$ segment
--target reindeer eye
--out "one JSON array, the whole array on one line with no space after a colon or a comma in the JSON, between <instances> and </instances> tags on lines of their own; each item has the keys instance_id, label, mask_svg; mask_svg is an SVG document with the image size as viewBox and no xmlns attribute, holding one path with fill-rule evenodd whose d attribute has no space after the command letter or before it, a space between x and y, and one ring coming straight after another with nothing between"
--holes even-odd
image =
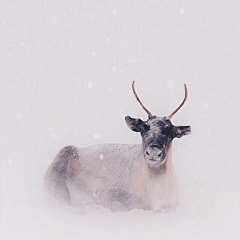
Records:
<instances>
[{"instance_id":1,"label":"reindeer eye","mask_svg":"<svg viewBox=\"0 0 240 240\"><path fill-rule=\"evenodd\" d=\"M170 135L172 130L170 126L165 127L162 131L162 134L166 135Z\"/></svg>"},{"instance_id":2,"label":"reindeer eye","mask_svg":"<svg viewBox=\"0 0 240 240\"><path fill-rule=\"evenodd\" d=\"M142 130L144 131L142 132L147 132L150 128L150 126L149 126L145 124L144 123Z\"/></svg>"}]
</instances>

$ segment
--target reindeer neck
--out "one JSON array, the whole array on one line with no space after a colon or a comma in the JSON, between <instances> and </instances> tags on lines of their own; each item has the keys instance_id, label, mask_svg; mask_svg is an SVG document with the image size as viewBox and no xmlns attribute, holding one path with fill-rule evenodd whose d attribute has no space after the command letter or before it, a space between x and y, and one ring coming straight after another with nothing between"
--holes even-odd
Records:
<instances>
[{"instance_id":1,"label":"reindeer neck","mask_svg":"<svg viewBox=\"0 0 240 240\"><path fill-rule=\"evenodd\" d=\"M143 154L142 152L140 156L134 163L134 171L132 181L132 185L133 189L137 192L139 197L143 202L146 206L150 206L154 209L159 209L164 204L169 193L172 189L170 187L171 183L176 181L174 179L176 175L172 164L171 153L171 146L170 144L169 149L163 164L157 168L149 167L147 163L144 158Z\"/></svg>"}]
</instances>

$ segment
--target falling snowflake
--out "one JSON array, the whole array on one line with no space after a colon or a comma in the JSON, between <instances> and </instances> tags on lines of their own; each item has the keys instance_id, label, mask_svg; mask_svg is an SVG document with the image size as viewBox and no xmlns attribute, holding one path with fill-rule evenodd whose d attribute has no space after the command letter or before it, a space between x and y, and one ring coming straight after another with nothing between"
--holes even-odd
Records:
<instances>
[{"instance_id":1,"label":"falling snowflake","mask_svg":"<svg viewBox=\"0 0 240 240\"><path fill-rule=\"evenodd\" d=\"M113 15L117 15L117 10L114 9L112 12Z\"/></svg>"},{"instance_id":2,"label":"falling snowflake","mask_svg":"<svg viewBox=\"0 0 240 240\"><path fill-rule=\"evenodd\" d=\"M92 89L93 87L93 82L91 80L88 84L88 89Z\"/></svg>"},{"instance_id":3,"label":"falling snowflake","mask_svg":"<svg viewBox=\"0 0 240 240\"><path fill-rule=\"evenodd\" d=\"M20 113L17 113L16 117L19 121L20 120L23 118L23 115Z\"/></svg>"},{"instance_id":4,"label":"falling snowflake","mask_svg":"<svg viewBox=\"0 0 240 240\"><path fill-rule=\"evenodd\" d=\"M192 192L192 187L188 186L187 188L187 192L190 192L188 193Z\"/></svg>"},{"instance_id":5,"label":"falling snowflake","mask_svg":"<svg viewBox=\"0 0 240 240\"><path fill-rule=\"evenodd\" d=\"M96 20L96 17L93 13L91 16L91 20L94 21Z\"/></svg>"},{"instance_id":6,"label":"falling snowflake","mask_svg":"<svg viewBox=\"0 0 240 240\"><path fill-rule=\"evenodd\" d=\"M110 92L113 92L113 89L111 88L110 87L108 91Z\"/></svg>"},{"instance_id":7,"label":"falling snowflake","mask_svg":"<svg viewBox=\"0 0 240 240\"><path fill-rule=\"evenodd\" d=\"M191 212L195 213L197 209L196 206L191 206L190 209Z\"/></svg>"},{"instance_id":8,"label":"falling snowflake","mask_svg":"<svg viewBox=\"0 0 240 240\"><path fill-rule=\"evenodd\" d=\"M122 109L118 109L117 112L118 115L122 115L123 112Z\"/></svg>"},{"instance_id":9,"label":"falling snowflake","mask_svg":"<svg viewBox=\"0 0 240 240\"><path fill-rule=\"evenodd\" d=\"M99 140L101 137L100 133L97 132L93 134L93 137L95 140Z\"/></svg>"},{"instance_id":10,"label":"falling snowflake","mask_svg":"<svg viewBox=\"0 0 240 240\"><path fill-rule=\"evenodd\" d=\"M104 155L102 154L98 157L102 160L104 159Z\"/></svg>"},{"instance_id":11,"label":"falling snowflake","mask_svg":"<svg viewBox=\"0 0 240 240\"><path fill-rule=\"evenodd\" d=\"M185 8L181 7L183 8L180 8L178 12L179 12L180 15L183 15L185 12Z\"/></svg>"},{"instance_id":12,"label":"falling snowflake","mask_svg":"<svg viewBox=\"0 0 240 240\"><path fill-rule=\"evenodd\" d=\"M117 70L116 66L113 66L112 69L113 72L116 72Z\"/></svg>"},{"instance_id":13,"label":"falling snowflake","mask_svg":"<svg viewBox=\"0 0 240 240\"><path fill-rule=\"evenodd\" d=\"M51 24L56 24L56 21L53 17L51 20Z\"/></svg>"},{"instance_id":14,"label":"falling snowflake","mask_svg":"<svg viewBox=\"0 0 240 240\"><path fill-rule=\"evenodd\" d=\"M206 110L210 109L209 108L209 106L206 102L203 104L203 108Z\"/></svg>"},{"instance_id":15,"label":"falling snowflake","mask_svg":"<svg viewBox=\"0 0 240 240\"><path fill-rule=\"evenodd\" d=\"M175 88L174 87L174 83L172 79L169 79L166 83L168 88L171 89Z\"/></svg>"},{"instance_id":16,"label":"falling snowflake","mask_svg":"<svg viewBox=\"0 0 240 240\"><path fill-rule=\"evenodd\" d=\"M92 56L95 57L96 56L96 52L94 51L92 51Z\"/></svg>"},{"instance_id":17,"label":"falling snowflake","mask_svg":"<svg viewBox=\"0 0 240 240\"><path fill-rule=\"evenodd\" d=\"M46 165L47 165L51 164L52 160L53 159L47 159L46 161Z\"/></svg>"},{"instance_id":18,"label":"falling snowflake","mask_svg":"<svg viewBox=\"0 0 240 240\"><path fill-rule=\"evenodd\" d=\"M51 138L54 139L56 138L56 135L53 133L51 133Z\"/></svg>"}]
</instances>

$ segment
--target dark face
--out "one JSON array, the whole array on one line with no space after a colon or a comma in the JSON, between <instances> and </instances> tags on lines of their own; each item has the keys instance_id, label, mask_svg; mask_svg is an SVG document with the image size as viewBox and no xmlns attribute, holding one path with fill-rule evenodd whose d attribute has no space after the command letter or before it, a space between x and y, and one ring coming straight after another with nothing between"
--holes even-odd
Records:
<instances>
[{"instance_id":1,"label":"dark face","mask_svg":"<svg viewBox=\"0 0 240 240\"><path fill-rule=\"evenodd\" d=\"M167 117L163 117L163 118L155 116L151 116L147 121L143 121L140 119L135 119L128 116L124 118L130 129L136 132L140 132L142 137L143 151L144 157L147 163L151 166L159 166L162 161L163 163L166 156L170 146L170 144L175 137L179 138L183 136L191 133L191 126L181 126L175 127Z\"/></svg>"}]
</instances>

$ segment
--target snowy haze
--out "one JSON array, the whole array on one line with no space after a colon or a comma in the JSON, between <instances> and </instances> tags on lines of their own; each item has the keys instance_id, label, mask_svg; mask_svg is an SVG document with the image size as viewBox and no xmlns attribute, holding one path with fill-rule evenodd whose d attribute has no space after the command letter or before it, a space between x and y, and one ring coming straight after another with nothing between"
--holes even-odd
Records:
<instances>
[{"instance_id":1,"label":"snowy haze","mask_svg":"<svg viewBox=\"0 0 240 240\"><path fill-rule=\"evenodd\" d=\"M1 164L1 239L132 239L136 238L179 239L239 239L240 235L239 225L240 211L239 207L240 163L239 145L240 141L240 117L239 113L240 97L240 47L240 4L239 0L227 1L180 1L132 1L86 1L60 0L56 1L2 0L0 4L0 62L1 146L0 150ZM141 144L140 135L133 132L125 125L124 117L128 115L146 120L147 116L134 98L131 88L133 79L140 98L151 112L158 116L168 116L184 98L184 83L188 85L189 96L187 103L173 119L174 125L191 125L193 134L173 141L173 163L179 178L180 186L180 205L175 213L163 214L142 210L114 213L99 206L59 206L50 200L43 190L43 179L45 171L59 150L69 144L82 147L103 143L126 143Z\"/></svg>"}]
</instances>

